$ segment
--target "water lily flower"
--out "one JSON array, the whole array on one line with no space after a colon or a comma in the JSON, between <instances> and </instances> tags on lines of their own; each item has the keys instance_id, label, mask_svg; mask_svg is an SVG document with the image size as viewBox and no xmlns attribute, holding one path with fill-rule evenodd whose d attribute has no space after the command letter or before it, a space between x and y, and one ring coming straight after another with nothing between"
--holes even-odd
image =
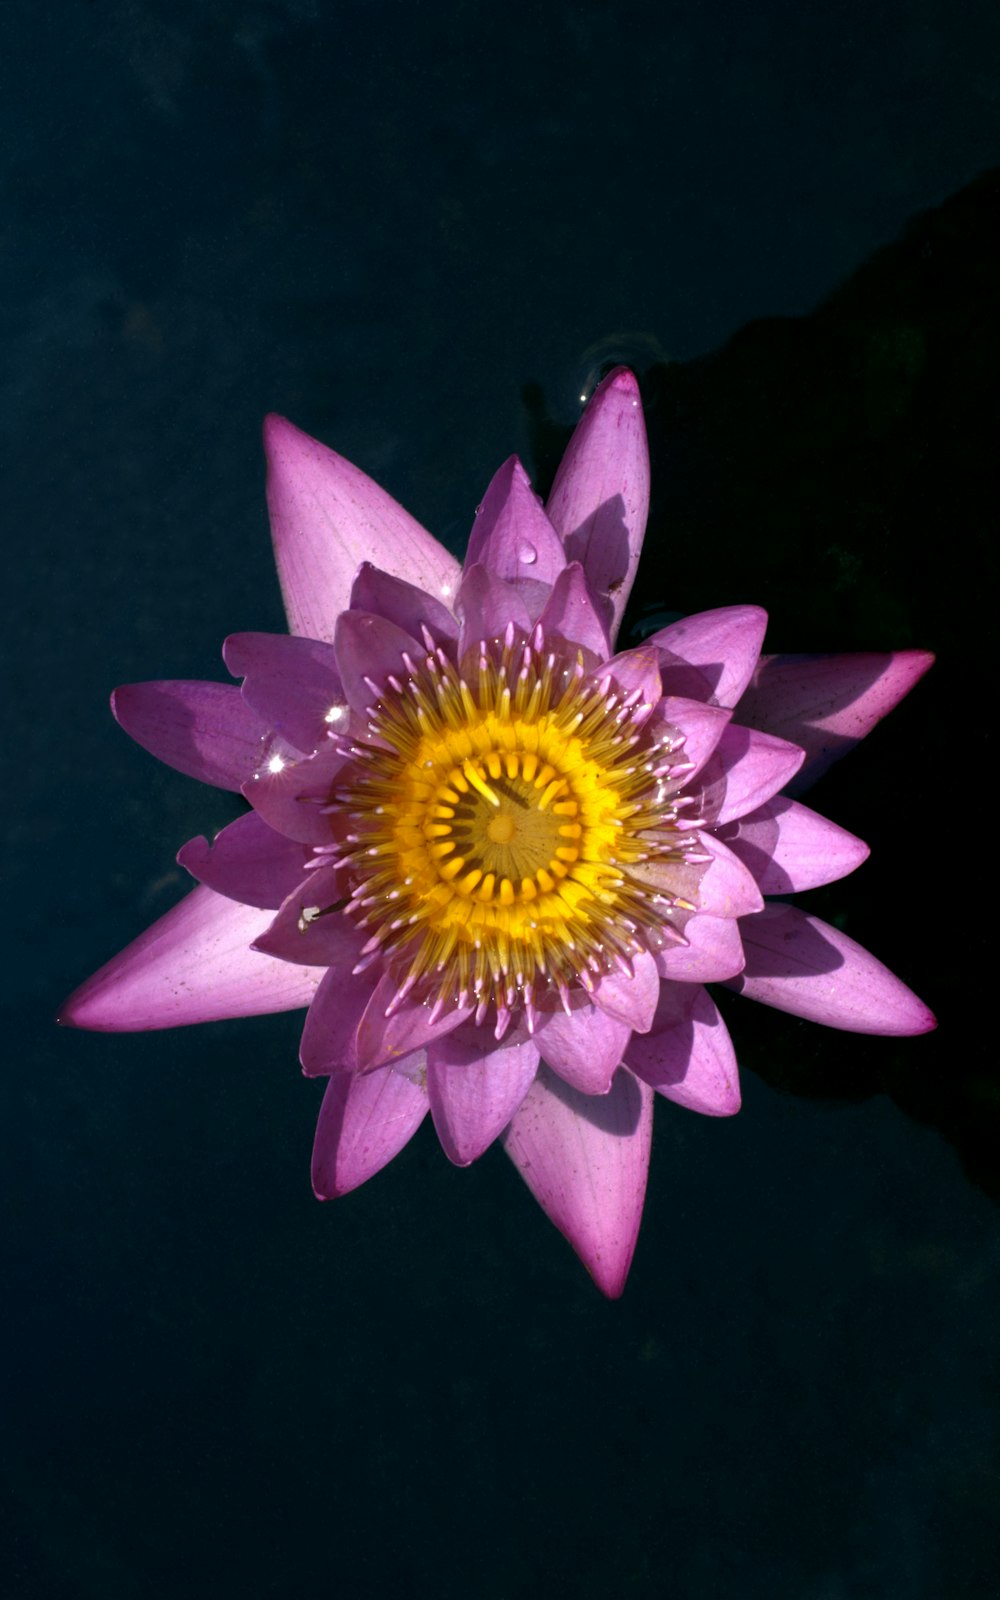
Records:
<instances>
[{"instance_id":1,"label":"water lily flower","mask_svg":"<svg viewBox=\"0 0 1000 1600\"><path fill-rule=\"evenodd\" d=\"M739 1109L737 1057L707 984L724 983L752 999L835 1028L879 1034L920 1034L935 1022L917 996L854 941L783 898L850 873L868 854L863 842L783 792L851 747L910 689L932 661L924 651L836 657L761 657L766 613L750 604L686 617L622 653L614 645L646 528L649 471L643 415L633 374L618 368L599 386L574 433L544 510L516 457L498 470L477 513L463 566L364 473L278 416L267 420L268 502L290 635L234 634L222 652L237 686L174 680L117 689L112 708L123 728L159 759L204 782L241 792L252 807L215 838L190 840L177 857L199 886L70 997L61 1020L91 1030L153 1029L308 1006L300 1053L304 1073L328 1079L312 1159L317 1196L340 1196L370 1178L405 1145L429 1111L448 1158L465 1166L497 1139L607 1296L622 1292L640 1226L656 1097L714 1116Z\"/></svg>"}]
</instances>

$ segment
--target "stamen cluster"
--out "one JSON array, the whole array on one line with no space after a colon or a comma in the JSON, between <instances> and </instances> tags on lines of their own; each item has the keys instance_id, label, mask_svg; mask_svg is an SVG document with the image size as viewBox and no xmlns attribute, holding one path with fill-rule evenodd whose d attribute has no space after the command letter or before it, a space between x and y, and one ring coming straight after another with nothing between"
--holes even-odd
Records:
<instances>
[{"instance_id":1,"label":"stamen cluster","mask_svg":"<svg viewBox=\"0 0 1000 1600\"><path fill-rule=\"evenodd\" d=\"M347 836L337 853L352 886L346 910L370 935L357 970L382 960L400 979L395 1005L414 992L436 1011L474 1005L479 1022L494 1005L499 1032L520 1009L533 1029L537 1007L572 1009L574 991L591 992L598 977L616 968L632 976L631 956L682 935L670 926L674 913L695 908L669 885L698 860L694 821L681 815L689 800L678 793L692 767L679 753L684 737L653 716L653 707L616 688L613 677L588 674L580 650L537 629L528 638L510 625L502 638L479 640L456 666L447 649L427 633L424 656L402 655L403 671L372 687L367 740L349 744L353 778L333 794L331 808L348 816Z\"/></svg>"}]
</instances>

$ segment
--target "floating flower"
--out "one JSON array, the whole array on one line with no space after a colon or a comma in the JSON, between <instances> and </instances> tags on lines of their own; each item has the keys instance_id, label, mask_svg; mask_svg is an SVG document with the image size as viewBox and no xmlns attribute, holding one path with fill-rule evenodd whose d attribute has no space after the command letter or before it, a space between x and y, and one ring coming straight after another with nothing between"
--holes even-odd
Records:
<instances>
[{"instance_id":1,"label":"floating flower","mask_svg":"<svg viewBox=\"0 0 1000 1600\"><path fill-rule=\"evenodd\" d=\"M313 1186L321 1199L343 1194L371 1177L406 1144L429 1109L447 1156L465 1166L497 1139L607 1295L621 1293L636 1241L648 1167L654 1094L713 1116L736 1112L740 1096L734 1047L705 984L719 981L756 1000L840 1029L910 1035L933 1027L933 1016L897 978L844 934L788 904L764 902L849 874L868 854L859 840L780 791L848 749L910 689L932 660L925 652L835 657L760 657L766 614L748 605L686 617L622 654L613 645L638 561L648 506L648 455L635 378L620 368L601 384L576 429L544 511L515 457L497 472L478 511L463 567L365 474L277 417L266 424L269 508L290 636L239 633L225 642L224 661L243 687L174 680L119 688L112 707L123 728L161 760L205 782L241 791L253 808L209 842L193 839L177 857L200 886L70 997L62 1020L88 1029L148 1029L309 1006L300 1052L304 1073L328 1078L313 1154Z\"/></svg>"}]
</instances>

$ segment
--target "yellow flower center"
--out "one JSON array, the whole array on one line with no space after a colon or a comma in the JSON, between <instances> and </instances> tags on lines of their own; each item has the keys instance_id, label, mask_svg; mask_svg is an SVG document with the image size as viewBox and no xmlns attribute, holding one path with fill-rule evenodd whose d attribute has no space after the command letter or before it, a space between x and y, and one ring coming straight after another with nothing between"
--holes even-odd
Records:
<instances>
[{"instance_id":1,"label":"yellow flower center","mask_svg":"<svg viewBox=\"0 0 1000 1600\"><path fill-rule=\"evenodd\" d=\"M481 1018L492 1002L501 1018L522 1005L532 1027L535 1007L550 992L569 1010L572 988L592 989L595 978L617 966L628 969L631 954L663 943L659 929L674 907L691 904L663 891L662 865L685 860L692 837L677 830L679 777L671 782L669 756L680 740L643 731L650 710L616 692L610 679L588 681L582 661L544 650L539 632L528 643L509 630L504 639L480 643L458 670L441 648L415 662L404 656L406 678L392 676L370 709L371 744L353 746L359 776L333 799L350 814L351 832L341 855L355 882L349 912L373 931L361 961L386 960L400 979L399 999L414 989L434 1007L475 1005Z\"/></svg>"}]
</instances>

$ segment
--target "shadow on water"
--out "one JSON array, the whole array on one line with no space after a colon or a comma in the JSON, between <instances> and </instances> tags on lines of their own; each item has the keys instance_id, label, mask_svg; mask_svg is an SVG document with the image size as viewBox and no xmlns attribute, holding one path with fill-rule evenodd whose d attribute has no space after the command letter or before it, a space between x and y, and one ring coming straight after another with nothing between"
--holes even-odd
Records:
<instances>
[{"instance_id":1,"label":"shadow on water","mask_svg":"<svg viewBox=\"0 0 1000 1600\"><path fill-rule=\"evenodd\" d=\"M809 803L867 839L874 855L855 877L802 897L807 907L868 945L930 1001L942 1024L935 1036L902 1042L837 1034L722 995L743 1065L786 1093L844 1103L884 1091L912 1118L935 1127L955 1146L969 1179L1000 1200L1000 1082L993 1059L969 1033L969 985L988 970L984 935L970 925L955 933L962 903L947 886L958 848L949 771L959 752L979 752L984 738L974 686L989 681L994 638L996 381L1000 352L1000 301L994 269L1000 247L1000 172L992 171L910 224L899 241L879 251L809 316L752 322L720 350L693 362L651 365L641 376L650 440L653 498L643 559L623 627L622 642L634 644L677 616L729 603L760 602L770 614L767 650L865 651L923 647L937 652L937 666L883 727L854 751L848 739L829 758L852 752L808 794ZM569 430L550 423L539 387L524 390L540 489L546 490Z\"/></svg>"}]
</instances>

